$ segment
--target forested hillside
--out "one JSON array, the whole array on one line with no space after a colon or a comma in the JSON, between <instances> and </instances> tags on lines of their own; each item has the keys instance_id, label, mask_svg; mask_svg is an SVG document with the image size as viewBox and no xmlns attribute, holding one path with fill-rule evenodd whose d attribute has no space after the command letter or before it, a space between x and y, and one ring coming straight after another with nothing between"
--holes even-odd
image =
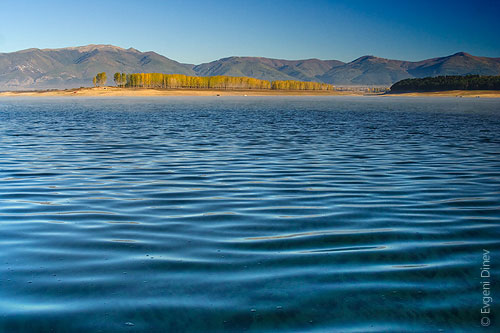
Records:
<instances>
[{"instance_id":1,"label":"forested hillside","mask_svg":"<svg viewBox=\"0 0 500 333\"><path fill-rule=\"evenodd\" d=\"M443 76L414 79L406 79L398 82L391 86L391 92L427 91L463 90L500 90L500 76L491 76L469 75L464 76Z\"/></svg>"}]
</instances>

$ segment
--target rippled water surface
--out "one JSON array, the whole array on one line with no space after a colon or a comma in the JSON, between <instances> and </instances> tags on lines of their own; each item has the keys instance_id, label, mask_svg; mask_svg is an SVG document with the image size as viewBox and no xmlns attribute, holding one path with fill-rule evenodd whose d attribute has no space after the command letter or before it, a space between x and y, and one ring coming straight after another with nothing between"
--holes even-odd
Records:
<instances>
[{"instance_id":1,"label":"rippled water surface","mask_svg":"<svg viewBox=\"0 0 500 333\"><path fill-rule=\"evenodd\" d=\"M196 98L118 99L0 99L0 332L271 332L485 332L481 325L482 290L480 272L485 248L493 259L492 280L500 278L500 100L369 98L200 97ZM492 325L500 314L498 285L493 286Z\"/></svg>"}]
</instances>

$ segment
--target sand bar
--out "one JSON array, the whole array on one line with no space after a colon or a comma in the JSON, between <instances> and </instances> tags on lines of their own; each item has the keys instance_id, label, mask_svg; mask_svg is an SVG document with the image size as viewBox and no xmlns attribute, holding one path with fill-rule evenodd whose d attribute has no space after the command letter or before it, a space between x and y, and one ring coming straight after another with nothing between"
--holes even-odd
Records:
<instances>
[{"instance_id":1,"label":"sand bar","mask_svg":"<svg viewBox=\"0 0 500 333\"><path fill-rule=\"evenodd\" d=\"M405 97L441 97L474 98L500 98L500 91L496 90L452 90L450 91L423 92L394 93L385 94L384 96Z\"/></svg>"},{"instance_id":2,"label":"sand bar","mask_svg":"<svg viewBox=\"0 0 500 333\"><path fill-rule=\"evenodd\" d=\"M450 91L428 92L393 93L381 94L370 94L360 91L296 91L274 90L226 90L204 89L162 89L140 88L100 87L93 87L91 88L85 88L58 90L16 91L12 91L0 92L0 97L9 96L30 97L74 97L78 96L85 97L118 97L116 96L131 97L166 96L372 96L395 97L440 97L473 98L500 98L500 91L494 90L480 90L474 91L456 90Z\"/></svg>"},{"instance_id":3,"label":"sand bar","mask_svg":"<svg viewBox=\"0 0 500 333\"><path fill-rule=\"evenodd\" d=\"M344 95L355 96L363 95L363 92L325 91L295 91L273 90L226 90L204 89L161 89L141 88L94 87L90 88L86 88L59 90L27 91L16 91L0 92L0 96L23 96L43 97L66 96L72 97L77 96L91 97L118 96L132 97L151 96L340 96Z\"/></svg>"}]
</instances>

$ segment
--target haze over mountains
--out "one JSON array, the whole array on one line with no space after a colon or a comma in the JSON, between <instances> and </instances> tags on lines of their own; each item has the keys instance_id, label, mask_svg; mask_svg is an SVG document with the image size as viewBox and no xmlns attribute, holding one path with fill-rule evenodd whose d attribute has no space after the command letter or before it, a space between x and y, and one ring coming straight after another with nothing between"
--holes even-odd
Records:
<instances>
[{"instance_id":1,"label":"haze over mountains","mask_svg":"<svg viewBox=\"0 0 500 333\"><path fill-rule=\"evenodd\" d=\"M0 53L0 90L44 89L53 88L69 88L91 85L92 79L98 72L108 72L108 84L112 84L112 76L115 72L138 73L153 72L199 76L225 75L234 76L245 76L269 80L296 80L321 82L344 86L351 85L372 85L387 86L406 78L446 75L464 75L469 74L500 75L500 58L477 57L461 52L445 57L436 58L415 62L385 59L372 56L365 56L347 63L336 60L307 59L303 60L284 60L256 57L230 57L199 65L183 64L153 52L141 52L133 48L125 49L110 45L89 45L80 47L72 47L57 49L30 49L9 53Z\"/></svg>"}]
</instances>

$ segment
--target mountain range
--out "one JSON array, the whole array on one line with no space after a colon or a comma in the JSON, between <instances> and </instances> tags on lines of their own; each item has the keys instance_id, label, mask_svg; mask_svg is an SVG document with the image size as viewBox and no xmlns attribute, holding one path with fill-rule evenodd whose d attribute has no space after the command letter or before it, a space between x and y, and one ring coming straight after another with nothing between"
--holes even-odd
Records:
<instances>
[{"instance_id":1,"label":"mountain range","mask_svg":"<svg viewBox=\"0 0 500 333\"><path fill-rule=\"evenodd\" d=\"M387 86L406 78L418 78L430 76L478 74L483 75L500 75L500 58L480 57L461 52L446 57L434 58L416 62L386 59L372 56L364 56L347 63L341 61L312 59L300 60L286 60L256 57L230 57L197 65L180 63L154 52L141 52L133 48L126 49L111 45L87 45L87 46L52 49L30 49L9 53L0 53L0 90L44 89L55 88L69 88L91 85L92 79L98 72L108 72L108 83L112 84L112 76L115 72L138 73L154 72L200 76L228 75L233 76L245 76L269 80L294 80L323 82L341 86L358 85L366 86L370 85Z\"/></svg>"}]
</instances>

